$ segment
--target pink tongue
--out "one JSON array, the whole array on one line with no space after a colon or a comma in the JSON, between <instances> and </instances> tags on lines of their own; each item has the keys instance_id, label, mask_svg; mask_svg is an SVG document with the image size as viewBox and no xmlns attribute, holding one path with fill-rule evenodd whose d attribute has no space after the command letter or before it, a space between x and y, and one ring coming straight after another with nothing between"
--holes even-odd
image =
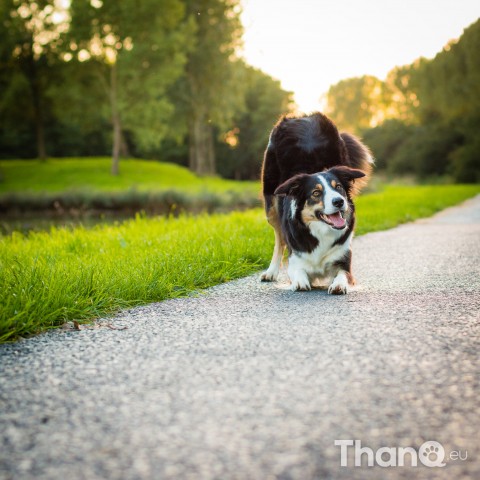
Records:
<instances>
[{"instance_id":1,"label":"pink tongue","mask_svg":"<svg viewBox=\"0 0 480 480\"><path fill-rule=\"evenodd\" d=\"M346 222L344 218L341 217L340 212L336 212L335 214L328 215L328 218L329 220L335 227L340 228L344 226Z\"/></svg>"}]
</instances>

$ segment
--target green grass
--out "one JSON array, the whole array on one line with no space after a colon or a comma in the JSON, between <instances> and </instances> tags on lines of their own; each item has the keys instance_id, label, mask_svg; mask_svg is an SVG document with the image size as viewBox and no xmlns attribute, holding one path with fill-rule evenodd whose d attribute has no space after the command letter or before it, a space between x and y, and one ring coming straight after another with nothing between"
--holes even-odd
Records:
<instances>
[{"instance_id":1,"label":"green grass","mask_svg":"<svg viewBox=\"0 0 480 480\"><path fill-rule=\"evenodd\" d=\"M116 192L132 189L143 191L155 191L173 189L196 193L203 191L219 192L232 191L248 191L257 196L259 189L259 182L241 182L212 177L200 178L184 167L169 163L140 160L125 159L120 161L120 175L115 177L110 174L110 158L79 158L51 159L46 162L41 162L37 160L8 160L0 161L0 193L29 192L59 192L77 190Z\"/></svg>"},{"instance_id":2,"label":"green grass","mask_svg":"<svg viewBox=\"0 0 480 480\"><path fill-rule=\"evenodd\" d=\"M260 209L239 213L149 219L139 217L122 224L92 228L56 229L44 233L16 234L0 239L0 341L8 341L57 326L68 320L86 320L113 312L122 308L189 294L193 291L250 274L268 265L273 245L273 233ZM383 192L364 196L357 200L359 234L389 228L403 222L430 215L441 209L459 202L480 192L480 185L454 186L387 187Z\"/></svg>"},{"instance_id":3,"label":"green grass","mask_svg":"<svg viewBox=\"0 0 480 480\"><path fill-rule=\"evenodd\" d=\"M458 185L386 186L381 192L360 196L355 202L358 219L356 229L356 235L361 235L369 232L392 228L399 224L430 216L447 207L458 204L468 198L480 193L480 184Z\"/></svg>"}]
</instances>

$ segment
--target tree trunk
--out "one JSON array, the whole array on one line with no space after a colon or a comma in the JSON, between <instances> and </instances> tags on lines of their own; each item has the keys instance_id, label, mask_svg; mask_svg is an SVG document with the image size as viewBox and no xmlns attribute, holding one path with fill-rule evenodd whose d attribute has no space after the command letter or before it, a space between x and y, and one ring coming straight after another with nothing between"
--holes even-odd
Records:
<instances>
[{"instance_id":1,"label":"tree trunk","mask_svg":"<svg viewBox=\"0 0 480 480\"><path fill-rule=\"evenodd\" d=\"M46 161L47 158L45 138L44 117L42 90L39 75L37 62L35 60L34 55L32 50L26 62L27 76L30 86L32 97L33 109L35 128L37 152L38 158L42 161Z\"/></svg>"},{"instance_id":2,"label":"tree trunk","mask_svg":"<svg viewBox=\"0 0 480 480\"><path fill-rule=\"evenodd\" d=\"M119 175L119 169L120 151L122 142L121 121L118 109L117 73L116 65L115 64L111 67L110 74L110 98L112 119L113 133L112 159L111 170L111 174L115 176Z\"/></svg>"},{"instance_id":3,"label":"tree trunk","mask_svg":"<svg viewBox=\"0 0 480 480\"><path fill-rule=\"evenodd\" d=\"M38 91L36 99L34 96L34 112L36 135L37 148L37 152L38 158L42 161L46 161L47 157L45 142L45 136L44 123L42 101Z\"/></svg>"},{"instance_id":4,"label":"tree trunk","mask_svg":"<svg viewBox=\"0 0 480 480\"><path fill-rule=\"evenodd\" d=\"M202 176L211 175L215 175L216 171L215 162L215 156L213 136L213 131L211 126L207 120L208 117L206 111L202 108L197 108L189 122L189 168L198 175Z\"/></svg>"},{"instance_id":5,"label":"tree trunk","mask_svg":"<svg viewBox=\"0 0 480 480\"><path fill-rule=\"evenodd\" d=\"M120 148L120 155L124 158L129 158L130 156L130 152L127 141L126 140L125 135L122 131L121 133Z\"/></svg>"},{"instance_id":6,"label":"tree trunk","mask_svg":"<svg viewBox=\"0 0 480 480\"><path fill-rule=\"evenodd\" d=\"M205 123L204 127L205 127L206 154L207 164L207 175L214 176L216 173L216 164L214 143L213 126L209 123Z\"/></svg>"},{"instance_id":7,"label":"tree trunk","mask_svg":"<svg viewBox=\"0 0 480 480\"><path fill-rule=\"evenodd\" d=\"M118 114L114 114L112 117L113 129L113 138L112 155L111 174L115 176L119 175L119 162L120 158L121 136L121 129L120 120Z\"/></svg>"}]
</instances>

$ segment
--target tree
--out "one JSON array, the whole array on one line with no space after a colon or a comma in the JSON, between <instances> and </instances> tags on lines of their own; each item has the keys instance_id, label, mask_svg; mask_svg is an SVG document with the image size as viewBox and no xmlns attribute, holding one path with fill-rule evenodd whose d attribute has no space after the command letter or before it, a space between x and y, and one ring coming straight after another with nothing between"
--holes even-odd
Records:
<instances>
[{"instance_id":1,"label":"tree","mask_svg":"<svg viewBox=\"0 0 480 480\"><path fill-rule=\"evenodd\" d=\"M475 116L480 108L480 63L478 59L478 52L480 48L480 20L466 29L458 41L452 41L439 53L431 60L423 59L417 66L412 76L414 85L412 86L417 90L420 106L420 113L423 121L430 121L432 117L448 120Z\"/></svg>"},{"instance_id":2,"label":"tree","mask_svg":"<svg viewBox=\"0 0 480 480\"><path fill-rule=\"evenodd\" d=\"M332 86L327 93L327 104L326 113L334 119L342 129L346 129L353 132L359 132L363 130L374 126L382 122L385 118L385 106L386 102L383 82L374 76L365 75L361 77L356 77L343 80Z\"/></svg>"},{"instance_id":3,"label":"tree","mask_svg":"<svg viewBox=\"0 0 480 480\"><path fill-rule=\"evenodd\" d=\"M51 104L53 118L50 124L50 136L55 134L55 141L50 147L57 156L104 156L111 153L111 145L110 122L108 104L105 100L105 92L100 86L97 73L98 65L94 60L81 62L74 56L70 59L68 50L65 55L68 61L64 60L56 71L57 82L50 85L47 90L48 96L52 99Z\"/></svg>"},{"instance_id":4,"label":"tree","mask_svg":"<svg viewBox=\"0 0 480 480\"><path fill-rule=\"evenodd\" d=\"M0 56L2 91L3 98L0 104L0 112L2 116L10 109L15 108L15 101L20 98L26 109L20 113L24 117L31 117L35 132L37 156L44 161L47 156L45 134L46 103L48 99L46 95L47 85L54 80L54 66L58 58L58 53L63 41L64 35L68 28L68 10L53 0L39 0L35 1L19 0L4 0L0 5Z\"/></svg>"},{"instance_id":5,"label":"tree","mask_svg":"<svg viewBox=\"0 0 480 480\"><path fill-rule=\"evenodd\" d=\"M234 114L243 102L242 84L237 75L233 61L236 57L236 50L239 46L242 33L239 4L239 0L185 0L188 15L195 23L195 32L191 39L192 49L188 55L184 75L171 91L172 98L177 107L177 132L179 136L183 133L188 133L189 151L189 169L200 175L212 175L216 173L214 142L214 127L226 132Z\"/></svg>"},{"instance_id":6,"label":"tree","mask_svg":"<svg viewBox=\"0 0 480 480\"><path fill-rule=\"evenodd\" d=\"M385 120L394 119L410 124L418 123L418 109L419 105L418 94L412 82L412 77L420 62L420 60L411 65L401 66L394 67L388 74L383 86L384 93L384 114Z\"/></svg>"},{"instance_id":7,"label":"tree","mask_svg":"<svg viewBox=\"0 0 480 480\"><path fill-rule=\"evenodd\" d=\"M372 146L374 154L379 159L378 166L394 173L414 173L421 177L450 174L458 181L476 182L480 177L480 164L478 152L480 123L480 63L477 58L480 47L480 20L466 28L459 40L450 42L432 59L421 58L409 65L393 68L384 82L367 77L344 80L331 88L328 95L329 112L340 124L362 132L366 142ZM369 130L368 125L373 126L379 119L381 124Z\"/></svg>"},{"instance_id":8,"label":"tree","mask_svg":"<svg viewBox=\"0 0 480 480\"><path fill-rule=\"evenodd\" d=\"M119 161L121 150L126 150L125 131L131 131L137 142L144 145L158 145L168 132L170 119L175 109L166 96L166 90L181 75L189 47L188 41L193 29L192 22L185 18L184 4L179 0L124 0L120 2L112 0L93 0L89 1L74 0L71 7L72 21L70 36L70 48L80 61L88 62L90 70L94 73L104 94L103 106L109 113L113 131L112 154L112 174L117 175L119 171Z\"/></svg>"},{"instance_id":9,"label":"tree","mask_svg":"<svg viewBox=\"0 0 480 480\"><path fill-rule=\"evenodd\" d=\"M394 167L391 167L392 159L394 159L398 151L404 149L406 141L416 133L416 126L407 124L399 119L389 119L382 124L371 129L366 130L363 135L363 139L365 143L373 151L375 158L375 168L381 170L386 169L393 170Z\"/></svg>"},{"instance_id":10,"label":"tree","mask_svg":"<svg viewBox=\"0 0 480 480\"><path fill-rule=\"evenodd\" d=\"M283 114L289 113L293 106L293 94L282 89L280 82L261 71L247 65L243 61L239 61L234 65L238 72L238 77L242 79L244 90L244 99L242 107L235 113L231 127L227 133L223 135L218 144L219 156L223 160L218 164L219 172L224 176L237 179L258 179L264 151L268 142L268 136L276 120Z\"/></svg>"}]
</instances>

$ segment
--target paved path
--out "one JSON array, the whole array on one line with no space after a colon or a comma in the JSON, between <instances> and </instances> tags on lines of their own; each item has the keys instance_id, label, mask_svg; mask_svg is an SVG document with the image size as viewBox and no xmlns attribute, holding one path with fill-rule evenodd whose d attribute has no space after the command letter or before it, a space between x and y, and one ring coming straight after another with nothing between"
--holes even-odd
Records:
<instances>
[{"instance_id":1,"label":"paved path","mask_svg":"<svg viewBox=\"0 0 480 480\"><path fill-rule=\"evenodd\" d=\"M358 238L354 243L355 271L360 286L346 297L328 296L322 291L294 293L251 277L214 288L198 298L169 301L125 312L111 322L128 330L101 328L76 332L55 331L20 343L0 347L0 479L224 479L403 478L480 478L479 360L480 262L480 196L459 208L451 209L429 220ZM412 467L409 454L403 467L354 467L353 447L348 447L348 467L340 467L340 447L334 445L335 440L360 440L363 447L413 447L417 450L427 441L439 441L446 451L445 468ZM469 458L465 461L449 459L454 451Z\"/></svg>"}]
</instances>

